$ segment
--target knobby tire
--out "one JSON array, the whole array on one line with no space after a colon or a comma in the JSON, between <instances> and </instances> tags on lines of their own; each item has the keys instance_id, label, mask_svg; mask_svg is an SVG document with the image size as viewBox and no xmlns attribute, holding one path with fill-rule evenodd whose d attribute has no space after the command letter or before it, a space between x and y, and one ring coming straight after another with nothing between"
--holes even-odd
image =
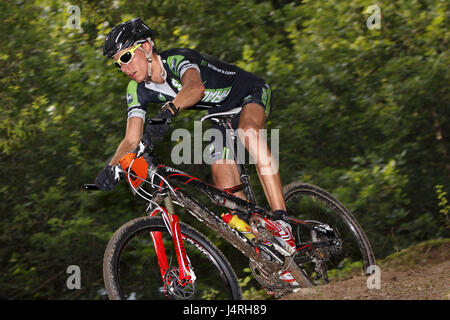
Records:
<instances>
[{"instance_id":1,"label":"knobby tire","mask_svg":"<svg viewBox=\"0 0 450 320\"><path fill-rule=\"evenodd\" d=\"M104 255L103 268L104 282L109 299L115 300L130 299L130 294L124 293L121 282L121 268L120 266L122 253L127 250L127 244L139 234L146 233L153 231L160 231L165 232L168 239L170 236L162 218L160 217L139 217L125 224L116 231L109 242ZM242 293L235 273L227 259L217 247L201 233L193 228L181 222L180 223L181 234L195 244L190 247L193 253L198 256L204 255L203 262L209 261L210 265L206 266L210 274L217 273L217 279L220 279L223 290L215 290L220 294L224 294L227 296L218 298L214 296L208 298L217 299L224 298L228 300L235 300L242 299ZM153 264L155 270L144 270L145 273L151 274L155 277L159 277L159 281L162 282L158 267ZM160 296L145 298L143 299L152 299L167 298L161 294ZM206 267L193 264L193 269L195 273L199 268ZM172 243L167 240L166 250L171 250ZM156 292L157 288L145 288L145 290L153 290L150 292ZM177 265L176 258L170 260L172 264ZM193 299L201 299L206 297L193 297ZM197 281L201 282L203 279L199 276ZM185 246L188 247L189 243L185 240ZM211 287L219 284L211 283ZM153 283L159 282L155 279Z\"/></svg>"}]
</instances>

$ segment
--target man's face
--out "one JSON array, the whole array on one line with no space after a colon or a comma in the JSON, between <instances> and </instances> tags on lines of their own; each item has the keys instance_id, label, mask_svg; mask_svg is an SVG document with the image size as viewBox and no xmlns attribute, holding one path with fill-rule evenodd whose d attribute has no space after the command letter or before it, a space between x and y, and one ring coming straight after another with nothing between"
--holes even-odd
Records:
<instances>
[{"instance_id":1,"label":"man's face","mask_svg":"<svg viewBox=\"0 0 450 320\"><path fill-rule=\"evenodd\" d=\"M146 51L150 49L150 44L146 41L142 46L133 52L133 56L128 64L121 63L121 68L120 70L126 74L132 79L139 83L145 80L147 76L148 63L145 54L142 50L141 47ZM113 58L117 63L119 58L125 53L133 48L134 47L124 49L120 51L113 56Z\"/></svg>"}]
</instances>

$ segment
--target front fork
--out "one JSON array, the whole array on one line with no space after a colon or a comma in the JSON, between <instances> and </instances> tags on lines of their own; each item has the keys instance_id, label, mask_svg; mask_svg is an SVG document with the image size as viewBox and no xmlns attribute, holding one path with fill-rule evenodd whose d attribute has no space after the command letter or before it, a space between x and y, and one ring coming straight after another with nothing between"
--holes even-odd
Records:
<instances>
[{"instance_id":1,"label":"front fork","mask_svg":"<svg viewBox=\"0 0 450 320\"><path fill-rule=\"evenodd\" d=\"M178 285L182 286L195 282L195 275L191 269L189 260L186 254L180 228L178 216L174 213L172 200L168 196L165 200L166 208L162 207L156 208L149 216L155 216L160 213L170 234L172 237L178 264ZM163 283L165 284L165 279L167 271L169 271L169 265L162 237L162 232L157 231L149 233L153 241L157 257L159 267Z\"/></svg>"}]
</instances>

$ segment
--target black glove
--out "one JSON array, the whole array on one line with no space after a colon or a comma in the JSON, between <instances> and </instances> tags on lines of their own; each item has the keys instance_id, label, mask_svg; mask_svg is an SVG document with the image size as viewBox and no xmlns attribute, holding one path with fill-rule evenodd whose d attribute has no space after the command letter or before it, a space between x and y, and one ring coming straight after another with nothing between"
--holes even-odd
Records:
<instances>
[{"instance_id":1,"label":"black glove","mask_svg":"<svg viewBox=\"0 0 450 320\"><path fill-rule=\"evenodd\" d=\"M173 116L171 112L167 109L164 109L155 117L150 120L146 127L145 135L148 140L153 142L157 142L162 140L169 130L170 126Z\"/></svg>"},{"instance_id":2,"label":"black glove","mask_svg":"<svg viewBox=\"0 0 450 320\"><path fill-rule=\"evenodd\" d=\"M108 165L101 171L100 171L95 180L95 183L98 188L104 191L112 191L117 183L119 181L114 178L114 173L112 168L113 167Z\"/></svg>"}]
</instances>

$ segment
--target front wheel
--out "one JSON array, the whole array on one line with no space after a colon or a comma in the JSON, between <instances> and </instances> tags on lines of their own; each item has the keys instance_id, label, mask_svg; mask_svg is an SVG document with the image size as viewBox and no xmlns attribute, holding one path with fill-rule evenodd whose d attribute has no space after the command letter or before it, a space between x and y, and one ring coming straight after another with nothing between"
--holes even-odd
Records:
<instances>
[{"instance_id":1,"label":"front wheel","mask_svg":"<svg viewBox=\"0 0 450 320\"><path fill-rule=\"evenodd\" d=\"M104 282L109 299L149 299L153 300L162 299L242 299L241 291L235 273L227 260L217 247L198 231L188 225L180 223L181 233L187 256L196 279L192 284L177 286L174 280L178 274L178 268L177 257L171 236L168 231L161 217L142 217L133 220L124 225L115 232L106 249L103 264ZM155 250L165 250L168 266L166 274L163 277ZM152 236L157 234L163 246L155 247Z\"/></svg>"},{"instance_id":2,"label":"front wheel","mask_svg":"<svg viewBox=\"0 0 450 320\"><path fill-rule=\"evenodd\" d=\"M294 182L283 188L288 213L291 218L291 222L293 234L296 240L297 250L295 261L299 266L309 277L314 284L318 285L348 277L356 272L368 274L368 267L375 264L375 259L367 236L353 215L334 197L324 190L316 186L299 182Z\"/></svg>"}]
</instances>

